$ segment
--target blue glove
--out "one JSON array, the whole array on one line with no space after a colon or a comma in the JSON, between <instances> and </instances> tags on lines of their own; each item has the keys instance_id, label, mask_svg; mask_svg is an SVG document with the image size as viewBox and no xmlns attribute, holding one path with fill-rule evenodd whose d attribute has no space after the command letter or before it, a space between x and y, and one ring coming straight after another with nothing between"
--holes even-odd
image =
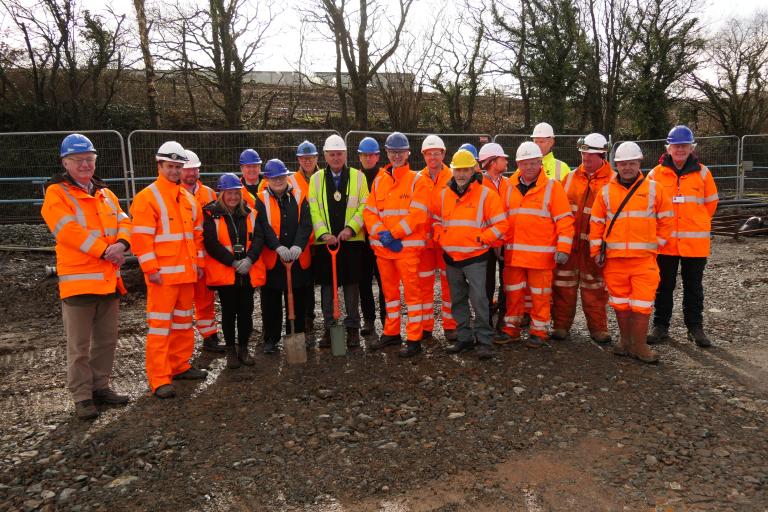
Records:
<instances>
[{"instance_id":1,"label":"blue glove","mask_svg":"<svg viewBox=\"0 0 768 512\"><path fill-rule=\"evenodd\" d=\"M395 240L389 231L382 231L379 235L379 239L384 246L387 247Z\"/></svg>"},{"instance_id":2,"label":"blue glove","mask_svg":"<svg viewBox=\"0 0 768 512\"><path fill-rule=\"evenodd\" d=\"M388 249L389 249L394 252L398 253L403 249L403 245L401 241L397 239L393 239L393 241L389 244Z\"/></svg>"}]
</instances>

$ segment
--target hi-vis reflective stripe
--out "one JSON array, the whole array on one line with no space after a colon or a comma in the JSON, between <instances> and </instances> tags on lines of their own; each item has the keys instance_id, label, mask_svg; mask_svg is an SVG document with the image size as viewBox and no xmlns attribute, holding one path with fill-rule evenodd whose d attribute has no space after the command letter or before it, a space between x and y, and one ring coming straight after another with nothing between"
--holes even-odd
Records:
<instances>
[{"instance_id":1,"label":"hi-vis reflective stripe","mask_svg":"<svg viewBox=\"0 0 768 512\"><path fill-rule=\"evenodd\" d=\"M92 247L94 243L98 240L97 238L90 234L88 236L79 248L81 252L87 253Z\"/></svg>"},{"instance_id":2,"label":"hi-vis reflective stripe","mask_svg":"<svg viewBox=\"0 0 768 512\"><path fill-rule=\"evenodd\" d=\"M59 275L58 278L60 282L80 281L93 280L105 280L105 277L103 273L89 273L85 274L79 274Z\"/></svg>"},{"instance_id":3,"label":"hi-vis reflective stripe","mask_svg":"<svg viewBox=\"0 0 768 512\"><path fill-rule=\"evenodd\" d=\"M719 200L719 196L718 193L714 193L716 194L713 194L704 198L704 203L706 203Z\"/></svg>"},{"instance_id":4,"label":"hi-vis reflective stripe","mask_svg":"<svg viewBox=\"0 0 768 512\"><path fill-rule=\"evenodd\" d=\"M395 301L386 302L385 305L387 308L395 307L399 307L400 306L400 302L396 300L397 301Z\"/></svg>"},{"instance_id":5,"label":"hi-vis reflective stripe","mask_svg":"<svg viewBox=\"0 0 768 512\"><path fill-rule=\"evenodd\" d=\"M557 240L558 243L563 243L572 244L573 242L573 238L571 237L559 236Z\"/></svg>"},{"instance_id":6,"label":"hi-vis reflective stripe","mask_svg":"<svg viewBox=\"0 0 768 512\"><path fill-rule=\"evenodd\" d=\"M54 228L53 233L54 237L58 237L57 236L59 232L67 223L72 222L76 222L75 216L70 215L66 215L61 217Z\"/></svg>"},{"instance_id":7,"label":"hi-vis reflective stripe","mask_svg":"<svg viewBox=\"0 0 768 512\"><path fill-rule=\"evenodd\" d=\"M401 240L403 247L425 247L426 245L425 240ZM370 239L370 246L376 246L383 247L383 244L378 240Z\"/></svg>"},{"instance_id":8,"label":"hi-vis reflective stripe","mask_svg":"<svg viewBox=\"0 0 768 512\"><path fill-rule=\"evenodd\" d=\"M171 319L171 314L169 313L153 312L151 312L147 313L147 320L153 320L170 321Z\"/></svg>"},{"instance_id":9,"label":"hi-vis reflective stripe","mask_svg":"<svg viewBox=\"0 0 768 512\"><path fill-rule=\"evenodd\" d=\"M168 266L160 267L159 272L161 274L182 273L186 270L184 265L179 265L181 266Z\"/></svg>"},{"instance_id":10,"label":"hi-vis reflective stripe","mask_svg":"<svg viewBox=\"0 0 768 512\"><path fill-rule=\"evenodd\" d=\"M609 302L616 304L629 304L629 298L617 297L616 297L609 295Z\"/></svg>"},{"instance_id":11,"label":"hi-vis reflective stripe","mask_svg":"<svg viewBox=\"0 0 768 512\"><path fill-rule=\"evenodd\" d=\"M413 233L413 232L409 225L406 221L405 219L401 219L399 223L399 224L403 230L406 235L407 236Z\"/></svg>"},{"instance_id":12,"label":"hi-vis reflective stripe","mask_svg":"<svg viewBox=\"0 0 768 512\"><path fill-rule=\"evenodd\" d=\"M534 245L522 244L513 243L511 249L514 250L533 252L548 253L554 253L556 248L552 246L538 246Z\"/></svg>"},{"instance_id":13,"label":"hi-vis reflective stripe","mask_svg":"<svg viewBox=\"0 0 768 512\"><path fill-rule=\"evenodd\" d=\"M385 209L381 211L380 215L381 217L398 216L404 216L409 214L409 210L407 209Z\"/></svg>"},{"instance_id":14,"label":"hi-vis reflective stripe","mask_svg":"<svg viewBox=\"0 0 768 512\"><path fill-rule=\"evenodd\" d=\"M670 210L666 211L657 213L657 218L659 219L667 217L672 217L674 216L674 212Z\"/></svg>"},{"instance_id":15,"label":"hi-vis reflective stripe","mask_svg":"<svg viewBox=\"0 0 768 512\"><path fill-rule=\"evenodd\" d=\"M618 249L641 250L656 250L659 248L657 243L623 242L608 242L607 245L607 249Z\"/></svg>"},{"instance_id":16,"label":"hi-vis reflective stripe","mask_svg":"<svg viewBox=\"0 0 768 512\"><path fill-rule=\"evenodd\" d=\"M162 229L162 233L167 234L171 232L169 216L167 209L161 194L156 184L154 182L148 187L153 194L160 210L160 218Z\"/></svg>"},{"instance_id":17,"label":"hi-vis reflective stripe","mask_svg":"<svg viewBox=\"0 0 768 512\"><path fill-rule=\"evenodd\" d=\"M168 336L170 332L171 331L167 328L159 328L151 327L147 330L149 335Z\"/></svg>"},{"instance_id":18,"label":"hi-vis reflective stripe","mask_svg":"<svg viewBox=\"0 0 768 512\"><path fill-rule=\"evenodd\" d=\"M514 291L524 289L527 285L527 283L528 282L524 281L519 283L513 284L505 284L504 289L506 291Z\"/></svg>"},{"instance_id":19,"label":"hi-vis reflective stripe","mask_svg":"<svg viewBox=\"0 0 768 512\"><path fill-rule=\"evenodd\" d=\"M473 252L479 249L477 247L459 246L443 246L444 252L466 253Z\"/></svg>"},{"instance_id":20,"label":"hi-vis reflective stripe","mask_svg":"<svg viewBox=\"0 0 768 512\"><path fill-rule=\"evenodd\" d=\"M138 259L139 263L143 263L152 259L156 259L156 254L153 252L148 252L138 257Z\"/></svg>"},{"instance_id":21,"label":"hi-vis reflective stripe","mask_svg":"<svg viewBox=\"0 0 768 512\"><path fill-rule=\"evenodd\" d=\"M552 291L551 288L544 288L530 287L530 293L540 295L545 294L551 294Z\"/></svg>"},{"instance_id":22,"label":"hi-vis reflective stripe","mask_svg":"<svg viewBox=\"0 0 768 512\"><path fill-rule=\"evenodd\" d=\"M645 301L633 299L629 299L629 303L631 307L644 308L651 308L655 302L651 301Z\"/></svg>"},{"instance_id":23,"label":"hi-vis reflective stripe","mask_svg":"<svg viewBox=\"0 0 768 512\"><path fill-rule=\"evenodd\" d=\"M569 173L565 180L564 189L567 195L567 193L571 185L573 177L575 173L574 171L573 173Z\"/></svg>"},{"instance_id":24,"label":"hi-vis reflective stripe","mask_svg":"<svg viewBox=\"0 0 768 512\"><path fill-rule=\"evenodd\" d=\"M428 209L426 205L417 201L411 201L410 207L411 205L411 207L419 209L423 211L428 212Z\"/></svg>"},{"instance_id":25,"label":"hi-vis reflective stripe","mask_svg":"<svg viewBox=\"0 0 768 512\"><path fill-rule=\"evenodd\" d=\"M559 182L561 179L561 172L562 162L558 160L555 160L555 177Z\"/></svg>"},{"instance_id":26,"label":"hi-vis reflective stripe","mask_svg":"<svg viewBox=\"0 0 768 512\"><path fill-rule=\"evenodd\" d=\"M387 318L390 318L395 319L400 317L400 313L398 312L387 312Z\"/></svg>"},{"instance_id":27,"label":"hi-vis reflective stripe","mask_svg":"<svg viewBox=\"0 0 768 512\"><path fill-rule=\"evenodd\" d=\"M175 330L181 330L192 329L193 325L190 321L189 323L171 323L170 328L170 329Z\"/></svg>"},{"instance_id":28,"label":"hi-vis reflective stripe","mask_svg":"<svg viewBox=\"0 0 768 512\"><path fill-rule=\"evenodd\" d=\"M138 226L134 225L133 227L132 225L132 233L137 234L144 234L153 235L157 232L156 231L155 227L142 226Z\"/></svg>"},{"instance_id":29,"label":"hi-vis reflective stripe","mask_svg":"<svg viewBox=\"0 0 768 512\"><path fill-rule=\"evenodd\" d=\"M85 228L87 227L86 219L84 213L79 204L77 200L69 191L67 185L63 183L59 185L65 194L70 200L72 202L75 209L75 214L78 224Z\"/></svg>"},{"instance_id":30,"label":"hi-vis reflective stripe","mask_svg":"<svg viewBox=\"0 0 768 512\"><path fill-rule=\"evenodd\" d=\"M679 238L710 238L710 231L693 232L689 231L690 232L681 232L673 231L670 237Z\"/></svg>"},{"instance_id":31,"label":"hi-vis reflective stripe","mask_svg":"<svg viewBox=\"0 0 768 512\"><path fill-rule=\"evenodd\" d=\"M179 317L190 317L194 314L194 309L183 310L175 309L173 311L173 315Z\"/></svg>"},{"instance_id":32,"label":"hi-vis reflective stripe","mask_svg":"<svg viewBox=\"0 0 768 512\"><path fill-rule=\"evenodd\" d=\"M419 277L425 278L428 277L433 276L435 275L435 271L433 270L429 271L422 271L418 272Z\"/></svg>"}]
</instances>

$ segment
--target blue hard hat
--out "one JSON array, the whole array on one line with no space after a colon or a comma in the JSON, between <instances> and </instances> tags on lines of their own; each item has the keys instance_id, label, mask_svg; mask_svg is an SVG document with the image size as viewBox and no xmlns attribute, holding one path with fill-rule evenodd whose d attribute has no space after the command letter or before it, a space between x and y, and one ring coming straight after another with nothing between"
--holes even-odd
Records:
<instances>
[{"instance_id":1,"label":"blue hard hat","mask_svg":"<svg viewBox=\"0 0 768 512\"><path fill-rule=\"evenodd\" d=\"M75 133L67 136L62 140L60 151L60 158L74 154L83 153L97 153L91 141L84 135Z\"/></svg>"},{"instance_id":2,"label":"blue hard hat","mask_svg":"<svg viewBox=\"0 0 768 512\"><path fill-rule=\"evenodd\" d=\"M666 141L669 144L694 144L695 142L694 135L691 129L684 125L679 125L672 128L669 132Z\"/></svg>"},{"instance_id":3,"label":"blue hard hat","mask_svg":"<svg viewBox=\"0 0 768 512\"><path fill-rule=\"evenodd\" d=\"M460 145L459 150L466 150L470 152L475 158L477 160L479 156L477 148L472 144L470 143L465 143L465 144Z\"/></svg>"},{"instance_id":4,"label":"blue hard hat","mask_svg":"<svg viewBox=\"0 0 768 512\"><path fill-rule=\"evenodd\" d=\"M318 152L316 146L311 142L306 140L299 144L297 148L297 152L296 157L308 156L317 156Z\"/></svg>"},{"instance_id":5,"label":"blue hard hat","mask_svg":"<svg viewBox=\"0 0 768 512\"><path fill-rule=\"evenodd\" d=\"M242 165L257 164L261 164L262 161L257 151L250 148L243 151L240 156L239 160L239 164Z\"/></svg>"},{"instance_id":6,"label":"blue hard hat","mask_svg":"<svg viewBox=\"0 0 768 512\"><path fill-rule=\"evenodd\" d=\"M291 173L282 161L278 159L270 159L265 165L262 171L262 175L267 179L290 175Z\"/></svg>"},{"instance_id":7,"label":"blue hard hat","mask_svg":"<svg viewBox=\"0 0 768 512\"><path fill-rule=\"evenodd\" d=\"M244 186L241 181L234 173L226 173L221 175L218 181L217 186L217 190L220 191L240 189Z\"/></svg>"},{"instance_id":8,"label":"blue hard hat","mask_svg":"<svg viewBox=\"0 0 768 512\"><path fill-rule=\"evenodd\" d=\"M409 149L409 142L407 138L403 133L399 132L392 132L387 138L385 142L385 148L395 150L402 150Z\"/></svg>"},{"instance_id":9,"label":"blue hard hat","mask_svg":"<svg viewBox=\"0 0 768 512\"><path fill-rule=\"evenodd\" d=\"M380 147L378 142L374 138L370 137L365 137L360 141L358 149L358 153L376 154L380 153Z\"/></svg>"}]
</instances>

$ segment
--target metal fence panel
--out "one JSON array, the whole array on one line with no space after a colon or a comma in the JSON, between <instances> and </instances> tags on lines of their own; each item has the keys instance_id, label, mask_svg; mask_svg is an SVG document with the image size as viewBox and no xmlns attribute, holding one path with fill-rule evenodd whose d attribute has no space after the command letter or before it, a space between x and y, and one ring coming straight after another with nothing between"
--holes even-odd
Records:
<instances>
[{"instance_id":1,"label":"metal fence panel","mask_svg":"<svg viewBox=\"0 0 768 512\"><path fill-rule=\"evenodd\" d=\"M156 179L157 171L155 156L157 150L162 143L171 140L179 142L184 148L194 151L201 160L201 180L206 184L215 188L216 181L221 174L229 172L239 173L239 155L244 149L253 148L258 152L263 162L273 158L279 158L292 170L298 169L296 146L306 139L317 145L322 160L322 146L326 138L332 134L339 134L334 130L315 130L287 129L283 130L204 131L137 130L128 135L128 148L133 195Z\"/></svg>"},{"instance_id":2,"label":"metal fence panel","mask_svg":"<svg viewBox=\"0 0 768 512\"><path fill-rule=\"evenodd\" d=\"M382 151L379 165L382 166L388 163L384 151L384 142L389 132L363 131L349 131L344 138L348 148L349 166L358 167L357 150L360 140L368 136L372 137L378 141ZM446 164L450 159L453 153L462 145L466 143L472 143L479 151L479 147L493 139L489 134L447 134L437 133L446 145ZM405 133L409 140L411 153L409 161L412 170L420 170L426 166L421 152L421 146L425 137L431 134L425 133Z\"/></svg>"},{"instance_id":3,"label":"metal fence panel","mask_svg":"<svg viewBox=\"0 0 768 512\"><path fill-rule=\"evenodd\" d=\"M739 189L739 139L735 136L712 136L710 137L697 137L695 153L701 162L709 168L713 175L721 198L737 197ZM644 156L642 164L642 171L647 172L654 168L659 162L660 157L665 153L666 140L662 139L633 141L640 146ZM612 163L617 146L624 141L617 141L613 146L610 157Z\"/></svg>"},{"instance_id":4,"label":"metal fence panel","mask_svg":"<svg viewBox=\"0 0 768 512\"><path fill-rule=\"evenodd\" d=\"M752 169L744 172L742 179L742 193L746 196L759 196L764 197L768 192L768 134L744 135L741 140L741 162L750 161L753 163Z\"/></svg>"},{"instance_id":5,"label":"metal fence panel","mask_svg":"<svg viewBox=\"0 0 768 512\"><path fill-rule=\"evenodd\" d=\"M0 222L5 224L18 223L42 223L40 212L47 182L54 175L63 171L59 156L61 140L73 131L52 131L50 132L22 132L0 133L0 215ZM110 130L92 130L76 132L86 135L93 143L98 152L95 175L107 181L109 188L123 201L125 209L128 196L126 173L126 162L123 139L119 132Z\"/></svg>"},{"instance_id":6,"label":"metal fence panel","mask_svg":"<svg viewBox=\"0 0 768 512\"><path fill-rule=\"evenodd\" d=\"M556 158L566 163L572 170L581 164L581 158L577 148L577 142L579 138L584 137L584 135L557 135L555 138L555 144L552 150ZM509 170L513 172L515 168L514 159L514 155L519 145L523 142L532 140L531 136L527 134L498 134L494 137L494 141L503 147L506 153L510 155L510 161Z\"/></svg>"}]
</instances>

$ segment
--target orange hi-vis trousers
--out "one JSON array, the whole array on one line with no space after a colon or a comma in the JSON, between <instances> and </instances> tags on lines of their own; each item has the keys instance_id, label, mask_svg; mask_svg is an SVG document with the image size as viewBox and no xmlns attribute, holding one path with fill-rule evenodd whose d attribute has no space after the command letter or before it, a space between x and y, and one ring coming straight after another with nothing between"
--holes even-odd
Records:
<instances>
[{"instance_id":1,"label":"orange hi-vis trousers","mask_svg":"<svg viewBox=\"0 0 768 512\"><path fill-rule=\"evenodd\" d=\"M452 305L449 287L447 279L445 262L443 258L443 250L437 247L423 249L419 262L418 272L422 294L422 326L424 331L434 331L434 296L435 274L439 269L441 286L441 307L442 325L444 330L456 329L456 323L452 315L451 309Z\"/></svg>"},{"instance_id":2,"label":"orange hi-vis trousers","mask_svg":"<svg viewBox=\"0 0 768 512\"><path fill-rule=\"evenodd\" d=\"M657 288L660 281L660 275L656 260L653 256L643 256L645 257L607 258L604 269L604 275L608 290L610 304L616 311L630 311L645 314L650 314L654 303Z\"/></svg>"},{"instance_id":3,"label":"orange hi-vis trousers","mask_svg":"<svg viewBox=\"0 0 768 512\"><path fill-rule=\"evenodd\" d=\"M385 335L395 336L400 335L401 316L400 309L400 285L402 281L407 310L406 337L408 341L415 342L421 339L423 330L422 321L422 297L418 274L419 260L422 250L404 258L396 259L389 259L378 256L377 261L381 279L387 315L385 321L383 331Z\"/></svg>"},{"instance_id":4,"label":"orange hi-vis trousers","mask_svg":"<svg viewBox=\"0 0 768 512\"><path fill-rule=\"evenodd\" d=\"M608 302L608 293L600 270L590 256L588 245L580 241L579 251L571 256L564 265L558 265L554 271L553 292L553 328L568 331L572 326L576 312L579 292L581 297L581 303L590 333L608 332L606 307Z\"/></svg>"},{"instance_id":5,"label":"orange hi-vis trousers","mask_svg":"<svg viewBox=\"0 0 768 512\"><path fill-rule=\"evenodd\" d=\"M150 387L153 392L160 386L171 383L173 376L182 373L191 367L189 360L194 350L194 336L192 323L193 313L194 283L159 285L147 282L147 316L149 328L146 345L146 370Z\"/></svg>"},{"instance_id":6,"label":"orange hi-vis trousers","mask_svg":"<svg viewBox=\"0 0 768 512\"><path fill-rule=\"evenodd\" d=\"M504 286L507 300L504 332L515 338L521 337L521 324L525 310L525 294L530 290L532 305L530 312L531 320L528 334L547 339L550 320L550 308L552 276L552 269L534 269L510 266L505 266L504 271Z\"/></svg>"},{"instance_id":7,"label":"orange hi-vis trousers","mask_svg":"<svg viewBox=\"0 0 768 512\"><path fill-rule=\"evenodd\" d=\"M218 329L215 317L215 311L214 306L215 296L214 291L208 288L205 276L197 280L194 287L195 326L202 337L206 338L217 334Z\"/></svg>"}]
</instances>

